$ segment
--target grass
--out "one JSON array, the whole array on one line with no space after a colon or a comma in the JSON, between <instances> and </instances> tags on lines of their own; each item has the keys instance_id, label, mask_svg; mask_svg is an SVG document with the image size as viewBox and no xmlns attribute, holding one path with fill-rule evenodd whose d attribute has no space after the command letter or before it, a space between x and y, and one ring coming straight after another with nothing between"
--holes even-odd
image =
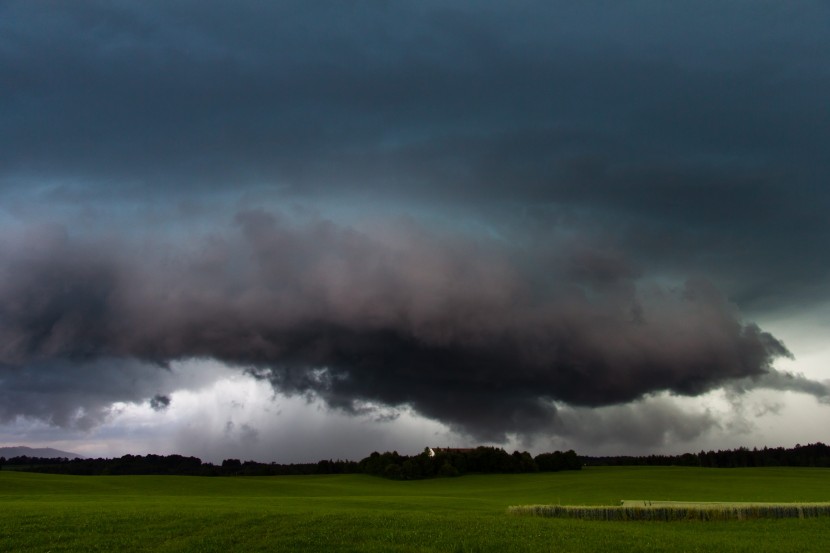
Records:
<instances>
[{"instance_id":1,"label":"grass","mask_svg":"<svg viewBox=\"0 0 830 553\"><path fill-rule=\"evenodd\" d=\"M399 482L358 475L222 478L133 476L111 477L76 477L0 471L0 551L221 551L504 552L593 551L825 551L830 535L828 519L652 522L616 522L508 516L509 504L617 505L625 497L648 497L655 501L726 502L820 502L830 500L830 471L822 469L771 468L767 469L702 469L667 467L596 467L584 471L526 475L469 475L462 478Z\"/></svg>"}]
</instances>

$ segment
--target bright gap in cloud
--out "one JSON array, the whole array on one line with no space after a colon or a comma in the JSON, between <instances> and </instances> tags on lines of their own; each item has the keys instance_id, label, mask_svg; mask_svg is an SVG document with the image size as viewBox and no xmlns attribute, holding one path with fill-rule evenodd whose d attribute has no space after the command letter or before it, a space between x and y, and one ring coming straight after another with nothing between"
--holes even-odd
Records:
<instances>
[{"instance_id":1,"label":"bright gap in cloud","mask_svg":"<svg viewBox=\"0 0 830 553\"><path fill-rule=\"evenodd\" d=\"M174 363L167 381L169 405L153 408L150 398L140 403L120 402L112 404L105 423L88 431L60 429L41 421L20 417L0 428L0 443L58 448L91 457L115 457L127 454L183 454L218 463L227 458L268 462L314 462L327 458L361 459L373 451L396 450L403 454L417 454L427 446L461 446L494 445L512 450L528 450L535 454L547 451L571 449L587 455L678 453L739 447L788 446L816 441L816 411L830 408L806 394L759 389L739 395L720 389L696 398L660 393L629 404L589 409L560 405L556 425L547 435L525 436L510 434L503 443L479 443L407 408L395 409L367 403L358 406L357 416L331 409L317 399L276 393L269 383L208 359Z\"/></svg>"},{"instance_id":2,"label":"bright gap in cloud","mask_svg":"<svg viewBox=\"0 0 830 553\"><path fill-rule=\"evenodd\" d=\"M413 454L434 443L457 443L458 439L442 424L425 419L407 409L388 409L366 403L356 417L329 408L313 398L298 396L289 397L275 392L267 382L242 374L234 374L222 377L209 386L193 390L179 390L169 394L170 404L165 410L154 410L148 403L114 403L109 420L86 438L86 451L108 456L136 453L181 454L197 456L206 461L219 462L226 458L251 459L264 462L313 462L334 457L358 460L375 450L397 450L402 453Z\"/></svg>"},{"instance_id":3,"label":"bright gap in cloud","mask_svg":"<svg viewBox=\"0 0 830 553\"><path fill-rule=\"evenodd\" d=\"M803 374L808 378L820 380L830 380L830 344L827 340L827 336L830 331L830 303L821 302L814 305L810 308L763 319L758 322L764 328L782 340L794 355L793 359L781 358L776 361L776 366L779 370Z\"/></svg>"}]
</instances>

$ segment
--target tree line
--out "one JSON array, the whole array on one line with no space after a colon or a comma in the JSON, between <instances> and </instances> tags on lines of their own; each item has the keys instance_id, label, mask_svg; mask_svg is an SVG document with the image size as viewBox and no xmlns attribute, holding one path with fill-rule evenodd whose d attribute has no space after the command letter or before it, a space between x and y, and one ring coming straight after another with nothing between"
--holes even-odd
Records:
<instances>
[{"instance_id":1,"label":"tree line","mask_svg":"<svg viewBox=\"0 0 830 553\"><path fill-rule=\"evenodd\" d=\"M395 479L416 479L458 476L469 473L512 473L579 469L582 465L575 451L546 453L533 457L527 452L515 452L511 455L502 449L491 447L480 447L466 452L440 452L430 457L428 450L413 456L401 455L396 452L374 453L358 462L342 460L321 460L315 463L284 464L226 459L220 464L204 463L198 458L179 455L126 455L116 458L73 459L61 458L43 458L24 456L7 459L0 457L0 469L59 474L84 475L154 475L231 476L258 476L336 474L360 473Z\"/></svg>"},{"instance_id":2,"label":"tree line","mask_svg":"<svg viewBox=\"0 0 830 553\"><path fill-rule=\"evenodd\" d=\"M46 458L23 456L6 459L0 457L0 469L59 474L84 475L176 475L199 476L253 476L298 475L352 473L356 472L357 463L353 461L334 460L322 460L316 463L281 464L227 459L220 464L205 462L196 457L187 457L180 455L150 455L127 455L117 458L88 458L84 459Z\"/></svg>"},{"instance_id":3,"label":"tree line","mask_svg":"<svg viewBox=\"0 0 830 553\"><path fill-rule=\"evenodd\" d=\"M509 454L502 448L480 447L465 451L436 450L432 457L427 449L417 455L401 455L396 452L373 453L358 462L347 460L321 460L315 463L280 464L226 459L220 464L205 463L198 458L179 455L127 455L117 458L73 459L20 456L7 459L0 456L0 469L75 475L141 475L256 476L333 474L368 474L392 479L409 480L439 477L452 477L472 473L516 473L578 470L585 466L691 466L721 468L788 466L807 467L830 467L830 447L820 442L791 448L744 448L672 455L623 456L579 456L574 451L543 453L533 457L527 451Z\"/></svg>"},{"instance_id":4,"label":"tree line","mask_svg":"<svg viewBox=\"0 0 830 553\"><path fill-rule=\"evenodd\" d=\"M777 447L773 448L766 447L749 449L745 447L735 449L712 451L701 451L697 454L687 453L679 455L617 456L595 457L585 456L581 457L584 465L591 466L691 466L713 468L772 467L830 467L830 447L819 442L806 445L797 444L792 448Z\"/></svg>"},{"instance_id":5,"label":"tree line","mask_svg":"<svg viewBox=\"0 0 830 553\"><path fill-rule=\"evenodd\" d=\"M489 474L496 473L508 473L551 472L565 470L579 470L583 466L578 456L574 451L545 453L533 457L527 452L515 451L512 455L500 448L482 446L468 451L437 451L431 456L427 448L421 454L413 456L400 455L396 452L374 453L359 462L360 472L398 480L412 480L439 477L453 477L471 473Z\"/></svg>"}]
</instances>

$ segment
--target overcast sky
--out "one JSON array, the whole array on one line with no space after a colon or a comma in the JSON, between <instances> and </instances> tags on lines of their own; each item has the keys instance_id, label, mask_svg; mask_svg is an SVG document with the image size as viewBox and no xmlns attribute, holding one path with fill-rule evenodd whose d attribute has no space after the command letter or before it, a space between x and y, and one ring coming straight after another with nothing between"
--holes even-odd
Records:
<instances>
[{"instance_id":1,"label":"overcast sky","mask_svg":"<svg viewBox=\"0 0 830 553\"><path fill-rule=\"evenodd\" d=\"M2 0L0 4L0 444L56 447L91 456L174 452L216 461L229 457L286 462L363 457L375 449L417 453L428 445L497 445L537 452L573 448L585 454L670 452L830 441L830 284L830 186L830 4L822 1L373 1L223 2Z\"/></svg>"}]
</instances>

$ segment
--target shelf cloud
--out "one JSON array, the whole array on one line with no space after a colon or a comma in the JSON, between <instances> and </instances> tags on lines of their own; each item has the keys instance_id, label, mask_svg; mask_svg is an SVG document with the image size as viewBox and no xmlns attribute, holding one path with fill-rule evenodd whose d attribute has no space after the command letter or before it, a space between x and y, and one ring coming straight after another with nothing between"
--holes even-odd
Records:
<instances>
[{"instance_id":1,"label":"shelf cloud","mask_svg":"<svg viewBox=\"0 0 830 553\"><path fill-rule=\"evenodd\" d=\"M410 406L418 412L478 436L497 440L506 432L539 432L552 423L556 402L577 406L605 406L629 402L660 391L693 396L742 378L765 378L768 385L792 388L793 383L771 373L773 360L790 354L782 342L742 317L710 281L692 278L672 288L647 281L618 254L588 250L583 243L548 253L522 249L494 240L432 231L411 222L388 223L386 233L370 234L321 219L293 223L272 213L258 210L239 212L224 234L165 250L165 256L139 255L114 236L96 245L73 239L59 229L27 233L4 259L0 303L3 307L1 363L14 372L37 364L45 374L72 365L86 367L84 379L98 387L107 373L115 401L130 387L116 377L123 362L156 365L160 372L173 361L213 358L271 382L281 393L314 395L347 412L364 400L390 406ZM155 409L167 407L170 398L156 394L151 401ZM50 391L73 395L73 388Z\"/></svg>"}]
</instances>

